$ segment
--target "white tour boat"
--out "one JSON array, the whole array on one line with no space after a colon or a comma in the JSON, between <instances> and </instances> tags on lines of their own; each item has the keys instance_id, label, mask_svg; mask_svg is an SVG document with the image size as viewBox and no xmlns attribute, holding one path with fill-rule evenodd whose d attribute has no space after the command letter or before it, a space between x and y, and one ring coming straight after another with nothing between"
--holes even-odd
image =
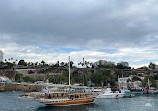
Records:
<instances>
[{"instance_id":1,"label":"white tour boat","mask_svg":"<svg viewBox=\"0 0 158 111\"><path fill-rule=\"evenodd\" d=\"M120 98L124 96L126 94L124 93L118 93L120 92L113 93L111 90L111 88L105 88L107 89L103 91L95 98Z\"/></svg>"}]
</instances>

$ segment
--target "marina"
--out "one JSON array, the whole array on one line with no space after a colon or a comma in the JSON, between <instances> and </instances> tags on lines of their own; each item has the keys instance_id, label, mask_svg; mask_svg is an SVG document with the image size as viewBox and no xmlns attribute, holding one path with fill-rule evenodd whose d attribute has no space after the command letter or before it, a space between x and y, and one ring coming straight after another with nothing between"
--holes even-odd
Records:
<instances>
[{"instance_id":1,"label":"marina","mask_svg":"<svg viewBox=\"0 0 158 111\"><path fill-rule=\"evenodd\" d=\"M82 105L69 106L57 107L59 106L54 107L50 106L47 106L34 100L20 100L17 98L21 95L27 93L25 92L2 92L1 91L0 96L1 111L67 111L71 110L78 111L116 111L150 111L158 111L155 109L158 109L158 96L156 95L143 95L137 96L133 98L128 98L110 99L96 99L94 102L94 103Z\"/></svg>"},{"instance_id":2,"label":"marina","mask_svg":"<svg viewBox=\"0 0 158 111\"><path fill-rule=\"evenodd\" d=\"M0 0L0 85L0 111L158 111L158 38L158 20L158 0L87 0Z\"/></svg>"}]
</instances>

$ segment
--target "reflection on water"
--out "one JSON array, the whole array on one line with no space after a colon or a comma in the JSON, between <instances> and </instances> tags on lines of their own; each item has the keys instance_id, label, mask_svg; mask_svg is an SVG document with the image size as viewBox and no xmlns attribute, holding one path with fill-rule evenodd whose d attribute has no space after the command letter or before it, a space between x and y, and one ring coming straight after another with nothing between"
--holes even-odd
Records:
<instances>
[{"instance_id":1,"label":"reflection on water","mask_svg":"<svg viewBox=\"0 0 158 111\"><path fill-rule=\"evenodd\" d=\"M89 111L89 109L93 108L97 108L95 107L99 106L93 103L89 104L81 105L65 106L59 106L61 107L57 106L53 106L55 107L49 106L43 106L36 109L38 111Z\"/></svg>"},{"instance_id":2,"label":"reflection on water","mask_svg":"<svg viewBox=\"0 0 158 111\"><path fill-rule=\"evenodd\" d=\"M69 106L56 107L52 106L46 106L43 104L39 103L36 101L22 101L18 100L18 96L22 94L24 94L24 92L2 92L4 93L0 93L0 111L72 111L70 110L75 111L158 111L158 95L151 95L145 96L147 95L141 96L137 96L133 98L128 98L110 99L96 99L94 103L92 104L83 105Z\"/></svg>"}]
</instances>

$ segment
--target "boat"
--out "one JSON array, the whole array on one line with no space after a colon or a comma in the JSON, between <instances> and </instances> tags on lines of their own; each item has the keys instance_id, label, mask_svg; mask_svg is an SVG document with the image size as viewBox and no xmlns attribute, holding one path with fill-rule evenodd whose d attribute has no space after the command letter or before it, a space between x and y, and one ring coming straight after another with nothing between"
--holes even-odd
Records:
<instances>
[{"instance_id":1,"label":"boat","mask_svg":"<svg viewBox=\"0 0 158 111\"><path fill-rule=\"evenodd\" d=\"M42 103L49 106L68 106L73 105L88 104L93 103L96 97L92 92L93 91L86 89L88 88L84 88L84 86L80 87L82 86L72 86L70 83L70 56L69 59L69 85L67 87L63 87L62 90L50 90L47 86L44 90L45 94L44 96L37 96L35 99L41 103ZM81 88L78 88L79 87Z\"/></svg>"},{"instance_id":2,"label":"boat","mask_svg":"<svg viewBox=\"0 0 158 111\"><path fill-rule=\"evenodd\" d=\"M158 94L158 92L155 87L151 87L151 83L150 82L148 78L148 80L147 87L145 87L144 92L144 94Z\"/></svg>"},{"instance_id":3,"label":"boat","mask_svg":"<svg viewBox=\"0 0 158 111\"><path fill-rule=\"evenodd\" d=\"M119 90L119 93L124 93L124 96L122 96L126 98L131 97L129 98L134 97L135 97L135 94L132 94L130 90L124 90L126 89L122 90Z\"/></svg>"},{"instance_id":4,"label":"boat","mask_svg":"<svg viewBox=\"0 0 158 111\"><path fill-rule=\"evenodd\" d=\"M34 99L34 97L27 95L20 95L18 98L18 100L23 101L28 100L33 101Z\"/></svg>"},{"instance_id":5,"label":"boat","mask_svg":"<svg viewBox=\"0 0 158 111\"><path fill-rule=\"evenodd\" d=\"M112 92L111 88L107 88L99 94L96 98L122 98L125 94L126 93L121 93L117 92L113 93L115 92Z\"/></svg>"},{"instance_id":6,"label":"boat","mask_svg":"<svg viewBox=\"0 0 158 111\"><path fill-rule=\"evenodd\" d=\"M51 93L46 93L44 97L39 97L41 98L36 97L36 100L40 101L39 102L49 106L64 106L75 105L86 104L93 103L95 99L95 95L94 97L93 94L86 92L81 92L83 93L79 92L49 92Z\"/></svg>"}]
</instances>

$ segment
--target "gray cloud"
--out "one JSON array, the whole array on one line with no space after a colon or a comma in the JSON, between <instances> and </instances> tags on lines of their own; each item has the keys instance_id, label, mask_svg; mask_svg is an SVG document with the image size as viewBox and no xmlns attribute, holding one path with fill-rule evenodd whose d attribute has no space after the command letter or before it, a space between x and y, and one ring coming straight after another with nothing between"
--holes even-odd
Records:
<instances>
[{"instance_id":1,"label":"gray cloud","mask_svg":"<svg viewBox=\"0 0 158 111\"><path fill-rule=\"evenodd\" d=\"M0 37L0 41L4 43L4 41L11 43L11 42L22 45L46 45L50 46L71 47L75 47L82 48L80 47L95 48L111 48L134 47L139 47L158 48L158 45L155 43L158 41L157 34L158 29L157 27L158 23L157 19L158 15L157 16L158 10L157 5L158 1L154 0L136 0L130 1L124 0L120 1L116 0L69 0L46 0L33 0L35 1L27 0L20 1L18 0L2 0L0 3L0 34L9 36L10 40L4 40L5 36ZM150 38L154 38L151 41Z\"/></svg>"}]
</instances>

